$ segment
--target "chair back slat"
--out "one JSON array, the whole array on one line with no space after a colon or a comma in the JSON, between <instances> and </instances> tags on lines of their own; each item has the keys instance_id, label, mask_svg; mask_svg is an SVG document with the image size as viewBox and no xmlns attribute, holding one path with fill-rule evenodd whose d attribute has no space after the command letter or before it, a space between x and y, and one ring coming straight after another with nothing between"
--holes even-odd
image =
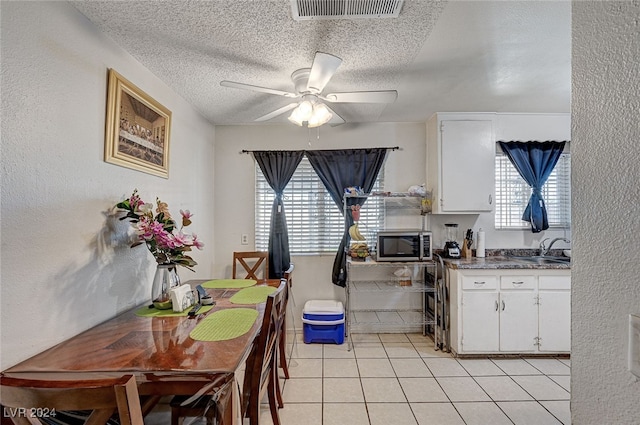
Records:
<instances>
[{"instance_id":1,"label":"chair back slat","mask_svg":"<svg viewBox=\"0 0 640 425\"><path fill-rule=\"evenodd\" d=\"M126 375L120 378L109 379L73 381L69 380L40 380L9 377L2 375L0 379L0 404L7 408L44 409L53 409L57 411L94 410L86 424L104 424L117 408L120 418L120 424L125 425L143 425L143 421L139 396L135 379L132 375Z\"/></svg>"},{"instance_id":2,"label":"chair back slat","mask_svg":"<svg viewBox=\"0 0 640 425\"><path fill-rule=\"evenodd\" d=\"M234 252L233 259L232 278L256 279L257 281L269 279L269 263L268 252L256 251L252 252ZM242 267L238 267L239 264Z\"/></svg>"}]
</instances>

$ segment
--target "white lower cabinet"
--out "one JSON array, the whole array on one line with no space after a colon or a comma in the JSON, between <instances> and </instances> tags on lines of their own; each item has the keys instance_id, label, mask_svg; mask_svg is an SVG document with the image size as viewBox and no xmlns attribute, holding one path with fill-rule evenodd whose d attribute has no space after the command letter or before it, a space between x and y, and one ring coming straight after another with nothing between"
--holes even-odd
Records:
<instances>
[{"instance_id":1,"label":"white lower cabinet","mask_svg":"<svg viewBox=\"0 0 640 425\"><path fill-rule=\"evenodd\" d=\"M498 353L502 354L517 353L565 353L570 351L570 271L526 269L526 274L519 270L457 270L449 269L450 295L450 313L451 347L454 352L462 354Z\"/></svg>"},{"instance_id":2,"label":"white lower cabinet","mask_svg":"<svg viewBox=\"0 0 640 425\"><path fill-rule=\"evenodd\" d=\"M544 352L569 352L571 339L571 285L570 276L540 276L538 293L539 303L539 351Z\"/></svg>"},{"instance_id":3,"label":"white lower cabinet","mask_svg":"<svg viewBox=\"0 0 640 425\"><path fill-rule=\"evenodd\" d=\"M468 290L462 292L461 315L464 315L465 320L462 327L461 338L461 344L466 352L474 352L497 351L499 346L499 326L498 303L498 293L495 291Z\"/></svg>"}]
</instances>

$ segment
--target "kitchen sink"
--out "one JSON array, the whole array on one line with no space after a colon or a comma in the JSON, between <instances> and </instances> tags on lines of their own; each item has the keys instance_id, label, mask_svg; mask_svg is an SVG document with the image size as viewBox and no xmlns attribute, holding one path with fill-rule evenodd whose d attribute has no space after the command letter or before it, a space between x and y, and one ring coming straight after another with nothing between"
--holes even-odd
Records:
<instances>
[{"instance_id":1,"label":"kitchen sink","mask_svg":"<svg viewBox=\"0 0 640 425\"><path fill-rule=\"evenodd\" d=\"M569 264L572 259L568 257L552 256L508 256L508 258L515 260L532 263L539 264Z\"/></svg>"}]
</instances>

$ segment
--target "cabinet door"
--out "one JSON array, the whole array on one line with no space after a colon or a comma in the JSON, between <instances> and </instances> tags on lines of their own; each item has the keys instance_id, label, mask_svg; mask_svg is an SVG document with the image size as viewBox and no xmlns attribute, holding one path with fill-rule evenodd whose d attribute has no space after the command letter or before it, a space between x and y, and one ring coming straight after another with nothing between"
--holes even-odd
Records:
<instances>
[{"instance_id":1,"label":"cabinet door","mask_svg":"<svg viewBox=\"0 0 640 425\"><path fill-rule=\"evenodd\" d=\"M542 352L570 352L571 330L571 296L569 290L560 291L544 290L540 290L539 295L539 333L540 341L539 350Z\"/></svg>"},{"instance_id":2,"label":"cabinet door","mask_svg":"<svg viewBox=\"0 0 640 425\"><path fill-rule=\"evenodd\" d=\"M495 144L492 138L492 121L486 120L443 120L440 125L441 137L441 211L448 212L493 211L493 195L495 188Z\"/></svg>"},{"instance_id":3,"label":"cabinet door","mask_svg":"<svg viewBox=\"0 0 640 425\"><path fill-rule=\"evenodd\" d=\"M500 293L500 351L505 352L520 352L535 351L536 347L536 338L538 335L537 323L538 309L536 296L534 291L525 290L521 291L504 291Z\"/></svg>"},{"instance_id":4,"label":"cabinet door","mask_svg":"<svg viewBox=\"0 0 640 425\"><path fill-rule=\"evenodd\" d=\"M462 296L461 317L462 315L462 332L461 353L476 352L497 352L499 347L498 306L498 292L470 291L463 291Z\"/></svg>"}]
</instances>

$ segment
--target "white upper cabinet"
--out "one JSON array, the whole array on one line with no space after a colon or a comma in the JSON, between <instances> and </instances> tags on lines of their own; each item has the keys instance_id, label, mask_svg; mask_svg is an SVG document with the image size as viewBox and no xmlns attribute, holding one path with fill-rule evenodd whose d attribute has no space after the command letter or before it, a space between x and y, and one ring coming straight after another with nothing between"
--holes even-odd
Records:
<instances>
[{"instance_id":1,"label":"white upper cabinet","mask_svg":"<svg viewBox=\"0 0 640 425\"><path fill-rule=\"evenodd\" d=\"M433 191L433 212L458 214L488 212L493 212L495 184L495 139L494 135L495 113L437 113L427 123L427 187Z\"/></svg>"}]
</instances>

